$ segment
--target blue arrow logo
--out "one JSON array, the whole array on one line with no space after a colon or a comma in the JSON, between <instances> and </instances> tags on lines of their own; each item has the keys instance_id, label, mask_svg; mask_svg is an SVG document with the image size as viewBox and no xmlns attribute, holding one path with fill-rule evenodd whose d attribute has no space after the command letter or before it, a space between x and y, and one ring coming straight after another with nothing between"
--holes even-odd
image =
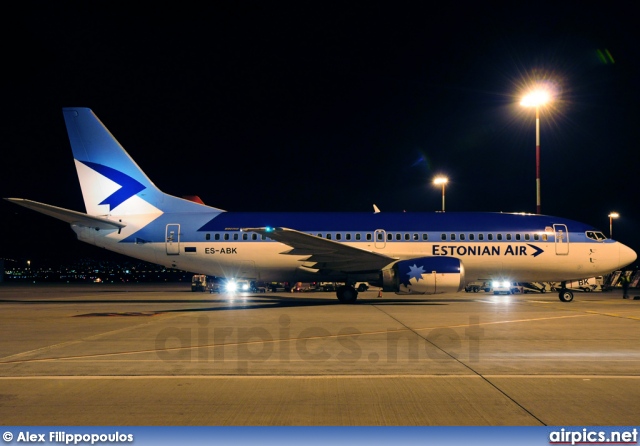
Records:
<instances>
[{"instance_id":1,"label":"blue arrow logo","mask_svg":"<svg viewBox=\"0 0 640 446\"><path fill-rule=\"evenodd\" d=\"M145 186L131 177L110 167L95 163L84 161L79 161L121 186L122 187L103 200L100 205L106 204L110 206L110 210L112 210L128 199L144 189L145 189Z\"/></svg>"},{"instance_id":2,"label":"blue arrow logo","mask_svg":"<svg viewBox=\"0 0 640 446\"><path fill-rule=\"evenodd\" d=\"M545 251L534 245L528 244L526 245L534 249L536 251L531 255L534 257L536 257Z\"/></svg>"}]
</instances>

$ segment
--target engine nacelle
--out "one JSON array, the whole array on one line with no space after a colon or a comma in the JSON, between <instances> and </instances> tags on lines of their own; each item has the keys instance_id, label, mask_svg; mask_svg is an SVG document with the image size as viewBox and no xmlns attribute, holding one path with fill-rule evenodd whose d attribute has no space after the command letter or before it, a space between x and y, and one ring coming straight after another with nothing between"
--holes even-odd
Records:
<instances>
[{"instance_id":1,"label":"engine nacelle","mask_svg":"<svg viewBox=\"0 0 640 446\"><path fill-rule=\"evenodd\" d=\"M463 263L458 258L443 256L432 256L398 261L381 271L383 291L390 291L400 294L431 294L454 293L460 291L465 284Z\"/></svg>"}]
</instances>

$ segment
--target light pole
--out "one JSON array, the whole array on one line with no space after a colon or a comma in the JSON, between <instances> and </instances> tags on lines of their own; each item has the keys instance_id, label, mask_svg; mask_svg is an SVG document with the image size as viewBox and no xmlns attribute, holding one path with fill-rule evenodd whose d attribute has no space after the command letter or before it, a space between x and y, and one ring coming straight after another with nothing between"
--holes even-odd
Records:
<instances>
[{"instance_id":1,"label":"light pole","mask_svg":"<svg viewBox=\"0 0 640 446\"><path fill-rule=\"evenodd\" d=\"M618 218L619 216L620 215L616 212L612 212L608 215L610 222L610 239L612 239L612 223L614 218Z\"/></svg>"},{"instance_id":2,"label":"light pole","mask_svg":"<svg viewBox=\"0 0 640 446\"><path fill-rule=\"evenodd\" d=\"M535 107L536 115L536 213L541 215L541 203L540 180L540 125L539 108L550 100L550 96L548 92L544 90L534 90L523 98L520 104L526 107Z\"/></svg>"},{"instance_id":3,"label":"light pole","mask_svg":"<svg viewBox=\"0 0 640 446\"><path fill-rule=\"evenodd\" d=\"M437 177L433 180L433 184L438 185L442 185L442 212L445 212L445 186L448 182L448 178L444 177Z\"/></svg>"}]
</instances>

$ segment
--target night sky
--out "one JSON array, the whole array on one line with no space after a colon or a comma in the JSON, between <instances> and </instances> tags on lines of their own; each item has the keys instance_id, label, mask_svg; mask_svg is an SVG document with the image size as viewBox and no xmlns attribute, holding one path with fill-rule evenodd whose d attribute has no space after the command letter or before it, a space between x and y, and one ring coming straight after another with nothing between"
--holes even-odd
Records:
<instances>
[{"instance_id":1,"label":"night sky","mask_svg":"<svg viewBox=\"0 0 640 446\"><path fill-rule=\"evenodd\" d=\"M176 196L197 195L207 204L232 211L372 211L374 202L382 211L437 211L441 205L441 190L430 183L438 173L450 177L446 192L446 211L535 212L535 111L518 105L525 87L541 80L557 88L554 102L541 108L541 172L542 212L592 224L609 234L609 212L621 213L613 225L614 237L640 252L640 209L636 195L640 111L640 42L634 2L605 2L596 8L583 2L539 2L499 7L486 2L450 2L450 6L389 2L215 2L187 7L168 2L132 7L112 2L43 2L23 5L3 18L3 86L1 196L26 198L80 211L84 208L61 111L63 106L89 106L160 189ZM54 260L78 257L107 258L109 253L77 241L67 224L3 201L0 206L3 240L0 244L0 258Z\"/></svg>"}]
</instances>

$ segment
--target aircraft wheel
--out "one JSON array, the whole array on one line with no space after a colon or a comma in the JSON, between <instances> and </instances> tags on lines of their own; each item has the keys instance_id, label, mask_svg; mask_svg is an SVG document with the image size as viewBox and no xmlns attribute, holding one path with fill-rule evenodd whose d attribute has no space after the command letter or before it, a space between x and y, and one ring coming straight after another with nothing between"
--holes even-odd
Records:
<instances>
[{"instance_id":1,"label":"aircraft wheel","mask_svg":"<svg viewBox=\"0 0 640 446\"><path fill-rule=\"evenodd\" d=\"M340 286L337 290L336 294L338 299L342 303L354 303L357 299L358 292L353 287L349 286Z\"/></svg>"},{"instance_id":2,"label":"aircraft wheel","mask_svg":"<svg viewBox=\"0 0 640 446\"><path fill-rule=\"evenodd\" d=\"M474 293L478 293L479 292L479 288L478 287L474 287L473 290Z\"/></svg>"},{"instance_id":3,"label":"aircraft wheel","mask_svg":"<svg viewBox=\"0 0 640 446\"><path fill-rule=\"evenodd\" d=\"M574 299L573 293L572 291L565 289L564 289L559 292L559 299L563 302L570 302Z\"/></svg>"},{"instance_id":4,"label":"aircraft wheel","mask_svg":"<svg viewBox=\"0 0 640 446\"><path fill-rule=\"evenodd\" d=\"M590 292L593 290L590 288L585 288L584 292L585 291L586 292Z\"/></svg>"}]
</instances>

